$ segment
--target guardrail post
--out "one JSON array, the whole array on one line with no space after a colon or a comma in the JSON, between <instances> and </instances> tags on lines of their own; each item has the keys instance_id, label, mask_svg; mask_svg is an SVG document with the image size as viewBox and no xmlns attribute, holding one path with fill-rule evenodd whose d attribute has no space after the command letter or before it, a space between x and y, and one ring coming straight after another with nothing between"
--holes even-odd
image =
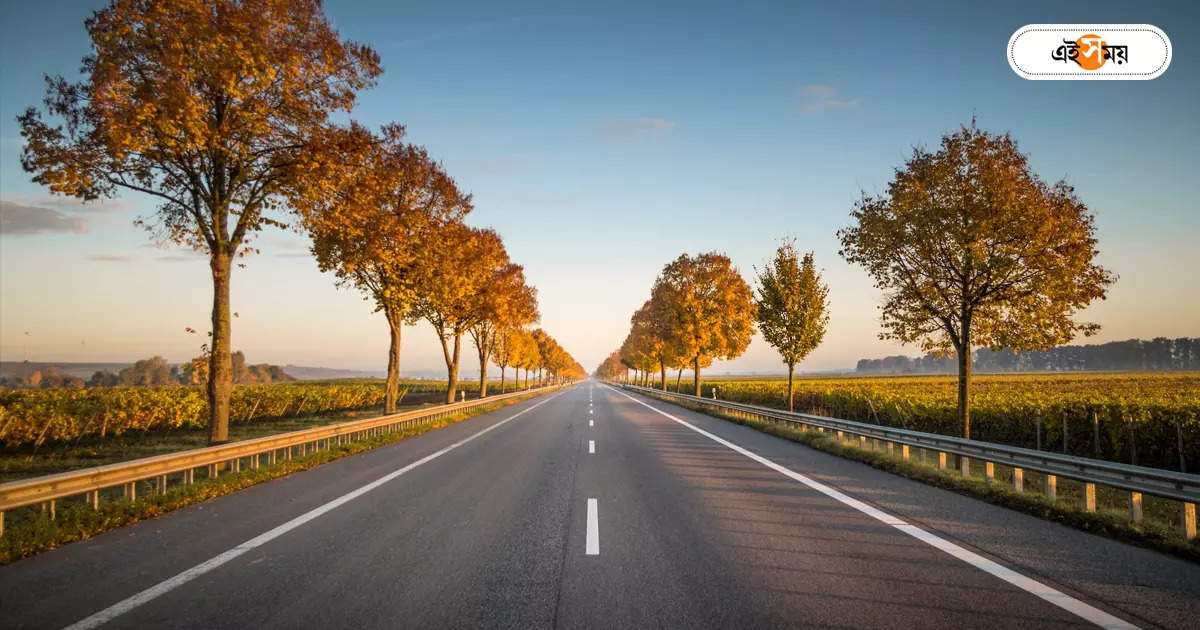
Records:
<instances>
[{"instance_id":1,"label":"guardrail post","mask_svg":"<svg viewBox=\"0 0 1200 630\"><path fill-rule=\"evenodd\" d=\"M986 482L990 483L994 482L994 463L989 461L985 463L985 474Z\"/></svg>"},{"instance_id":2,"label":"guardrail post","mask_svg":"<svg viewBox=\"0 0 1200 630\"><path fill-rule=\"evenodd\" d=\"M1084 490L1085 510L1090 513L1096 512L1096 484L1092 483L1084 483Z\"/></svg>"},{"instance_id":3,"label":"guardrail post","mask_svg":"<svg viewBox=\"0 0 1200 630\"><path fill-rule=\"evenodd\" d=\"M1141 525L1143 521L1143 496L1141 492L1129 492L1129 517L1131 522L1137 525Z\"/></svg>"},{"instance_id":4,"label":"guardrail post","mask_svg":"<svg viewBox=\"0 0 1200 630\"><path fill-rule=\"evenodd\" d=\"M131 482L124 485L124 497L131 502L136 500L136 482Z\"/></svg>"},{"instance_id":5,"label":"guardrail post","mask_svg":"<svg viewBox=\"0 0 1200 630\"><path fill-rule=\"evenodd\" d=\"M1045 474L1044 491L1046 498L1053 502L1056 498L1057 475Z\"/></svg>"},{"instance_id":6,"label":"guardrail post","mask_svg":"<svg viewBox=\"0 0 1200 630\"><path fill-rule=\"evenodd\" d=\"M0 509L0 537L2 537L4 533L4 528L5 512Z\"/></svg>"},{"instance_id":7,"label":"guardrail post","mask_svg":"<svg viewBox=\"0 0 1200 630\"><path fill-rule=\"evenodd\" d=\"M56 500L49 500L49 515L51 520L56 520ZM1194 538L1194 509L1193 512L1193 536ZM1185 526L1185 532L1186 530L1186 524Z\"/></svg>"},{"instance_id":8,"label":"guardrail post","mask_svg":"<svg viewBox=\"0 0 1200 630\"><path fill-rule=\"evenodd\" d=\"M866 443L866 436L861 436L860 434L859 439L859 444L860 448L864 447Z\"/></svg>"},{"instance_id":9,"label":"guardrail post","mask_svg":"<svg viewBox=\"0 0 1200 630\"><path fill-rule=\"evenodd\" d=\"M965 456L960 456L960 469L962 476L966 477L970 477L970 459Z\"/></svg>"},{"instance_id":10,"label":"guardrail post","mask_svg":"<svg viewBox=\"0 0 1200 630\"><path fill-rule=\"evenodd\" d=\"M190 468L184 472L184 482L186 485L190 485L194 483L194 469Z\"/></svg>"},{"instance_id":11,"label":"guardrail post","mask_svg":"<svg viewBox=\"0 0 1200 630\"><path fill-rule=\"evenodd\" d=\"M208 478L211 479L218 477L218 468L217 464L209 464L207 468L208 474Z\"/></svg>"},{"instance_id":12,"label":"guardrail post","mask_svg":"<svg viewBox=\"0 0 1200 630\"><path fill-rule=\"evenodd\" d=\"M234 458L231 463L232 471L235 473L239 473L241 470L241 463L240 458Z\"/></svg>"},{"instance_id":13,"label":"guardrail post","mask_svg":"<svg viewBox=\"0 0 1200 630\"><path fill-rule=\"evenodd\" d=\"M1186 502L1182 504L1182 533L1185 540L1191 540L1197 538L1197 528L1196 505L1195 503Z\"/></svg>"},{"instance_id":14,"label":"guardrail post","mask_svg":"<svg viewBox=\"0 0 1200 630\"><path fill-rule=\"evenodd\" d=\"M1013 469L1013 487L1016 492L1023 492L1023 469L1015 467Z\"/></svg>"},{"instance_id":15,"label":"guardrail post","mask_svg":"<svg viewBox=\"0 0 1200 630\"><path fill-rule=\"evenodd\" d=\"M94 491L90 492L85 496L87 503L91 506L93 510L99 510L99 490Z\"/></svg>"},{"instance_id":16,"label":"guardrail post","mask_svg":"<svg viewBox=\"0 0 1200 630\"><path fill-rule=\"evenodd\" d=\"M839 444L844 442L844 435L843 431L839 430L836 432Z\"/></svg>"},{"instance_id":17,"label":"guardrail post","mask_svg":"<svg viewBox=\"0 0 1200 630\"><path fill-rule=\"evenodd\" d=\"M910 460L910 449L909 445L901 445L901 455L904 460Z\"/></svg>"},{"instance_id":18,"label":"guardrail post","mask_svg":"<svg viewBox=\"0 0 1200 630\"><path fill-rule=\"evenodd\" d=\"M167 479L167 475L160 475L158 479L157 486L158 494L162 495L166 495Z\"/></svg>"},{"instance_id":19,"label":"guardrail post","mask_svg":"<svg viewBox=\"0 0 1200 630\"><path fill-rule=\"evenodd\" d=\"M940 470L946 470L948 466L947 463L947 452L938 452L938 466Z\"/></svg>"}]
</instances>

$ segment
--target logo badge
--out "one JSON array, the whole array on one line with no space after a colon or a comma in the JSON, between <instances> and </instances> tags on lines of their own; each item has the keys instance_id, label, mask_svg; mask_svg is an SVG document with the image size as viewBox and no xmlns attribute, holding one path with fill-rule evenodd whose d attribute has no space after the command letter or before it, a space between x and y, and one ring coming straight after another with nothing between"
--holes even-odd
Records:
<instances>
[{"instance_id":1,"label":"logo badge","mask_svg":"<svg viewBox=\"0 0 1200 630\"><path fill-rule=\"evenodd\" d=\"M1169 37L1160 29L1151 25L1124 24L1088 25L1031 24L1018 29L1008 41L1007 56L1011 68L1021 77L1032 80L1147 80L1161 76L1170 64L1172 52Z\"/></svg>"}]
</instances>

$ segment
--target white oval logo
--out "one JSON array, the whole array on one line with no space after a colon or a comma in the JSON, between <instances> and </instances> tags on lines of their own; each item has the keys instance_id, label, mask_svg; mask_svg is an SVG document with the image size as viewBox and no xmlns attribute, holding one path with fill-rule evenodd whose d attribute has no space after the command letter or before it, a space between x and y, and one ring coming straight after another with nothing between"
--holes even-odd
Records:
<instances>
[{"instance_id":1,"label":"white oval logo","mask_svg":"<svg viewBox=\"0 0 1200 630\"><path fill-rule=\"evenodd\" d=\"M1171 44L1166 34L1156 26L1143 24L1100 24L1092 25L1032 24L1021 27L1010 38L1007 49L1007 57L1011 68L1021 77L1032 80L1146 80L1156 78L1165 72L1171 61Z\"/></svg>"}]
</instances>

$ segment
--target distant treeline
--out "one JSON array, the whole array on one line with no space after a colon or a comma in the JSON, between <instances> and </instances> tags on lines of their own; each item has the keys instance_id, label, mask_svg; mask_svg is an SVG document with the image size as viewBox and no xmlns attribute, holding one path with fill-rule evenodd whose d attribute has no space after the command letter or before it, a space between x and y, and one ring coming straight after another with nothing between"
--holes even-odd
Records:
<instances>
[{"instance_id":1,"label":"distant treeline","mask_svg":"<svg viewBox=\"0 0 1200 630\"><path fill-rule=\"evenodd\" d=\"M1152 370L1200 370L1200 338L1184 338L1170 339L1162 337L1147 341L1136 339L1100 344L1062 346L1043 351L1021 351L979 349L973 353L973 370L984 372L1087 371ZM955 359L928 354L923 357L891 356L880 359L860 359L855 372L863 374L948 373L957 372Z\"/></svg>"},{"instance_id":2,"label":"distant treeline","mask_svg":"<svg viewBox=\"0 0 1200 630\"><path fill-rule=\"evenodd\" d=\"M96 371L88 380L68 374L53 366L30 370L15 376L0 378L0 387L19 388L69 388L129 386L196 385L205 384L207 377L208 357L197 357L182 365L170 365L161 355L140 360L116 373L104 370ZM275 365L263 364L247 365L243 352L237 351L232 354L234 384L258 384L297 380Z\"/></svg>"}]
</instances>

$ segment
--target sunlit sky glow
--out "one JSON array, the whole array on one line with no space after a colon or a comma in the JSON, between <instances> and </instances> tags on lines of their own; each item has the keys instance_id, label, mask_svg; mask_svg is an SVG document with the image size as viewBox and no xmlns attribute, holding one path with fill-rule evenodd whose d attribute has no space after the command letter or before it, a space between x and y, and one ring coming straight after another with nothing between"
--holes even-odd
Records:
<instances>
[{"instance_id":1,"label":"sunlit sky glow","mask_svg":"<svg viewBox=\"0 0 1200 630\"><path fill-rule=\"evenodd\" d=\"M1200 83L1194 34L1200 31L1200 5L1193 3L883 3L870 9L837 3L625 5L600 3L572 8L515 3L427 3L417 8L328 0L325 9L345 37L374 45L386 66L378 86L362 94L354 116L368 124L400 121L476 199L468 223L496 228L541 295L542 325L590 370L620 343L659 269L681 252L728 252L748 281L786 235L814 254L831 287L832 319L826 341L799 369L812 371L852 367L858 358L920 352L877 340L879 294L863 271L838 258L835 234L862 190L879 193L915 143L930 144L974 115L985 130L1011 131L1043 179L1066 178L1097 216L1102 263L1121 275L1107 299L1084 314L1105 327L1096 340L1200 335L1197 175L1200 170ZM0 200L58 210L52 231L0 235L0 360L21 360L28 331L29 359L40 361L129 361L158 353L177 362L198 354L203 341L184 327L207 330L212 288L205 259L177 248L156 248L132 219L153 212L154 201L136 194L89 207L51 196L21 171L17 114L43 97L42 73L74 76L89 45L82 21L100 2L0 4ZM263 232L258 254L233 276L234 345L252 361L376 370L386 364L387 324L362 298L318 272L302 235L278 230ZM1032 82L1016 77L1005 62L1004 45L1023 23L1155 23L1173 39L1174 61L1164 77L1148 82ZM430 372L443 368L434 334L424 324L406 332L403 371ZM757 337L743 358L714 366L715 372L781 371L777 355ZM469 347L464 353L464 374L474 371Z\"/></svg>"}]
</instances>

